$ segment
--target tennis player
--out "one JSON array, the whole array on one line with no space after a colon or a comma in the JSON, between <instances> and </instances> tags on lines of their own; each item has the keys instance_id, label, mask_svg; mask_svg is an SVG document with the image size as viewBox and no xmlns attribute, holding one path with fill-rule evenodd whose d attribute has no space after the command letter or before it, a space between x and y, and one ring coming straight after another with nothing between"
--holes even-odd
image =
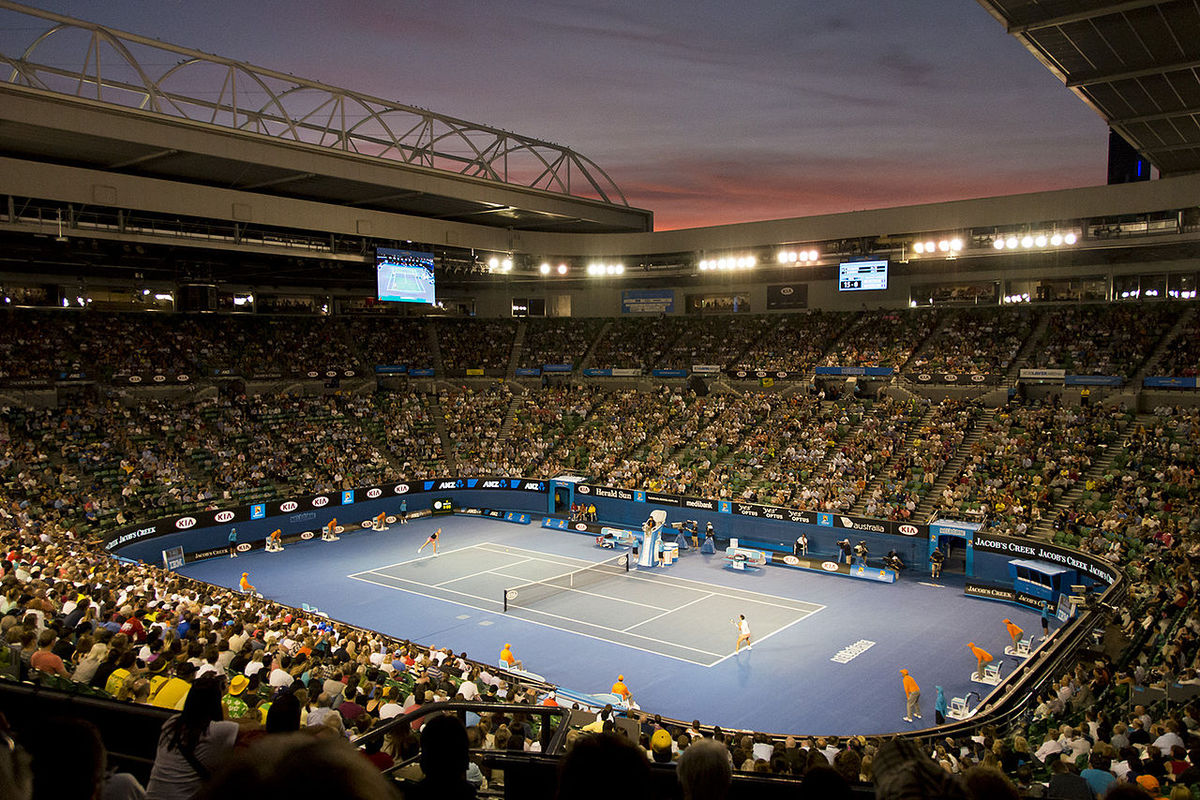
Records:
<instances>
[{"instance_id":1,"label":"tennis player","mask_svg":"<svg viewBox=\"0 0 1200 800\"><path fill-rule=\"evenodd\" d=\"M743 615L739 615L738 620L730 620L737 627L738 633L737 639L735 645L735 652L738 652L742 643L745 642L748 649L752 649L750 628L748 622Z\"/></svg>"},{"instance_id":2,"label":"tennis player","mask_svg":"<svg viewBox=\"0 0 1200 800\"><path fill-rule=\"evenodd\" d=\"M438 543L442 529L438 528L421 546L418 550L418 554L427 546L432 544L434 557L438 555Z\"/></svg>"}]
</instances>

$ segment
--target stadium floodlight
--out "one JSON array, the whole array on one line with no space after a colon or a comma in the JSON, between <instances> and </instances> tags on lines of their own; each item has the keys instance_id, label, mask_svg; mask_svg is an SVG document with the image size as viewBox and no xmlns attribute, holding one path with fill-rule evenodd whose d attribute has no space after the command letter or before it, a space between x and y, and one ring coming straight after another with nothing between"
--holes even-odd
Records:
<instances>
[{"instance_id":1,"label":"stadium floodlight","mask_svg":"<svg viewBox=\"0 0 1200 800\"><path fill-rule=\"evenodd\" d=\"M1047 243L1047 237L1043 234L1039 234L1034 241L1035 245L1040 248L1045 247Z\"/></svg>"},{"instance_id":2,"label":"stadium floodlight","mask_svg":"<svg viewBox=\"0 0 1200 800\"><path fill-rule=\"evenodd\" d=\"M788 261L788 253L784 251L779 251L777 254L777 262L782 265Z\"/></svg>"},{"instance_id":3,"label":"stadium floodlight","mask_svg":"<svg viewBox=\"0 0 1200 800\"><path fill-rule=\"evenodd\" d=\"M508 273L506 272L511 272L513 266L513 262L511 258L505 258L501 263L502 271Z\"/></svg>"},{"instance_id":4,"label":"stadium floodlight","mask_svg":"<svg viewBox=\"0 0 1200 800\"><path fill-rule=\"evenodd\" d=\"M1068 245L1072 245L1076 243L1077 239L1076 234L1071 232L1064 235L1063 239L1064 243Z\"/></svg>"},{"instance_id":5,"label":"stadium floodlight","mask_svg":"<svg viewBox=\"0 0 1200 800\"><path fill-rule=\"evenodd\" d=\"M551 267L549 263L543 262L539 267L540 274L544 275L548 275L551 271Z\"/></svg>"},{"instance_id":6,"label":"stadium floodlight","mask_svg":"<svg viewBox=\"0 0 1200 800\"><path fill-rule=\"evenodd\" d=\"M557 271L559 275L566 275L568 272L568 266L564 263L560 263L557 267Z\"/></svg>"},{"instance_id":7,"label":"stadium floodlight","mask_svg":"<svg viewBox=\"0 0 1200 800\"><path fill-rule=\"evenodd\" d=\"M620 275L624 273L625 269L623 265L619 263L615 265L615 274Z\"/></svg>"},{"instance_id":8,"label":"stadium floodlight","mask_svg":"<svg viewBox=\"0 0 1200 800\"><path fill-rule=\"evenodd\" d=\"M499 270L500 263L499 259L495 257L489 258L488 264L489 270L494 272Z\"/></svg>"},{"instance_id":9,"label":"stadium floodlight","mask_svg":"<svg viewBox=\"0 0 1200 800\"><path fill-rule=\"evenodd\" d=\"M958 238L950 239L949 247L952 252L960 252L963 248L964 245L962 239Z\"/></svg>"},{"instance_id":10,"label":"stadium floodlight","mask_svg":"<svg viewBox=\"0 0 1200 800\"><path fill-rule=\"evenodd\" d=\"M997 250L1002 250L1005 246L1005 241L1001 238L996 238L992 244L993 248Z\"/></svg>"},{"instance_id":11,"label":"stadium floodlight","mask_svg":"<svg viewBox=\"0 0 1200 800\"><path fill-rule=\"evenodd\" d=\"M1018 239L1014 236L1008 236L1005 241L1005 247L1008 249L1015 249L1018 245Z\"/></svg>"},{"instance_id":12,"label":"stadium floodlight","mask_svg":"<svg viewBox=\"0 0 1200 800\"><path fill-rule=\"evenodd\" d=\"M1033 246L1034 240L1032 236L1027 234L1022 238L1020 243L1023 248L1028 249Z\"/></svg>"},{"instance_id":13,"label":"stadium floodlight","mask_svg":"<svg viewBox=\"0 0 1200 800\"><path fill-rule=\"evenodd\" d=\"M819 254L817 250L813 249L813 250L808 251L808 260L815 261L819 259Z\"/></svg>"},{"instance_id":14,"label":"stadium floodlight","mask_svg":"<svg viewBox=\"0 0 1200 800\"><path fill-rule=\"evenodd\" d=\"M1050 238L1050 244L1055 247L1060 246L1063 242L1063 236L1058 233L1054 233Z\"/></svg>"},{"instance_id":15,"label":"stadium floodlight","mask_svg":"<svg viewBox=\"0 0 1200 800\"><path fill-rule=\"evenodd\" d=\"M925 246L923 242L918 241L913 243L913 248L914 252L918 254L923 254L925 251Z\"/></svg>"}]
</instances>

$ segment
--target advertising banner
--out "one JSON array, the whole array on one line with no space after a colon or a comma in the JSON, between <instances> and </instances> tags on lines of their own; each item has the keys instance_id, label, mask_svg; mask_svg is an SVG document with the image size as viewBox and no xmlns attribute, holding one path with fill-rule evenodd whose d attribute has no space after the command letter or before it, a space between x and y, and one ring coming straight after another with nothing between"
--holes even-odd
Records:
<instances>
[{"instance_id":1,"label":"advertising banner","mask_svg":"<svg viewBox=\"0 0 1200 800\"><path fill-rule=\"evenodd\" d=\"M545 372L550 373L567 373L571 372L574 364L566 363L564 364L543 364L541 369Z\"/></svg>"},{"instance_id":2,"label":"advertising banner","mask_svg":"<svg viewBox=\"0 0 1200 800\"><path fill-rule=\"evenodd\" d=\"M1089 375L1067 375L1064 379L1064 385L1103 386L1118 387L1124 385L1124 379L1119 376Z\"/></svg>"},{"instance_id":3,"label":"advertising banner","mask_svg":"<svg viewBox=\"0 0 1200 800\"><path fill-rule=\"evenodd\" d=\"M542 370L539 368L515 368L515 375L518 377L536 377L541 375Z\"/></svg>"},{"instance_id":4,"label":"advertising banner","mask_svg":"<svg viewBox=\"0 0 1200 800\"><path fill-rule=\"evenodd\" d=\"M674 312L674 290L629 289L622 291L622 314L660 314Z\"/></svg>"},{"instance_id":5,"label":"advertising banner","mask_svg":"<svg viewBox=\"0 0 1200 800\"><path fill-rule=\"evenodd\" d=\"M771 309L787 309L808 308L808 286L804 283L795 283L793 284L767 285L767 297L766 308Z\"/></svg>"},{"instance_id":6,"label":"advertising banner","mask_svg":"<svg viewBox=\"0 0 1200 800\"><path fill-rule=\"evenodd\" d=\"M990 385L1002 382L1004 375L993 373L956 373L934 372L913 372L904 374L906 378L914 383L925 384L937 383L944 384L975 385Z\"/></svg>"},{"instance_id":7,"label":"advertising banner","mask_svg":"<svg viewBox=\"0 0 1200 800\"><path fill-rule=\"evenodd\" d=\"M814 368L815 375L871 376L869 377L884 377L892 375L895 370L891 367L859 367L855 366L851 367L841 366L818 366Z\"/></svg>"},{"instance_id":8,"label":"advertising banner","mask_svg":"<svg viewBox=\"0 0 1200 800\"><path fill-rule=\"evenodd\" d=\"M1192 389L1200 387L1200 380L1194 377L1150 376L1143 379L1143 386L1154 388L1177 388Z\"/></svg>"},{"instance_id":9,"label":"advertising banner","mask_svg":"<svg viewBox=\"0 0 1200 800\"><path fill-rule=\"evenodd\" d=\"M1019 371L1019 378L1023 380L1034 380L1063 381L1067 375L1064 369L1034 369L1024 368Z\"/></svg>"}]
</instances>

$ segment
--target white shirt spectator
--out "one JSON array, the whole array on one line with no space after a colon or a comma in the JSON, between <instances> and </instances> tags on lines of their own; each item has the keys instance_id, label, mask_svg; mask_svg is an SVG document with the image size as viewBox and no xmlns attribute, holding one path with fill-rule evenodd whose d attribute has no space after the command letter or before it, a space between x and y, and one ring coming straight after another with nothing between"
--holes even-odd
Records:
<instances>
[{"instance_id":1,"label":"white shirt spectator","mask_svg":"<svg viewBox=\"0 0 1200 800\"><path fill-rule=\"evenodd\" d=\"M272 670L268 678L269 685L274 688L282 688L290 686L293 682L292 676L286 671L278 667Z\"/></svg>"}]
</instances>

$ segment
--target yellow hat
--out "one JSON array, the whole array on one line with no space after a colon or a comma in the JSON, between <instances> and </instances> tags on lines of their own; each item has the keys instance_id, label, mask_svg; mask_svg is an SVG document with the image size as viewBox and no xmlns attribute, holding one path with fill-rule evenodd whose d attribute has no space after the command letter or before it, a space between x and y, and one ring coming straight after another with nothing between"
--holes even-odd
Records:
<instances>
[{"instance_id":1,"label":"yellow hat","mask_svg":"<svg viewBox=\"0 0 1200 800\"><path fill-rule=\"evenodd\" d=\"M622 681L624 680L624 676L623 675L619 675L618 677L618 681Z\"/></svg>"},{"instance_id":2,"label":"yellow hat","mask_svg":"<svg viewBox=\"0 0 1200 800\"><path fill-rule=\"evenodd\" d=\"M664 729L660 729L655 731L651 738L651 743L652 749L661 750L670 749L672 741L670 734Z\"/></svg>"}]
</instances>

